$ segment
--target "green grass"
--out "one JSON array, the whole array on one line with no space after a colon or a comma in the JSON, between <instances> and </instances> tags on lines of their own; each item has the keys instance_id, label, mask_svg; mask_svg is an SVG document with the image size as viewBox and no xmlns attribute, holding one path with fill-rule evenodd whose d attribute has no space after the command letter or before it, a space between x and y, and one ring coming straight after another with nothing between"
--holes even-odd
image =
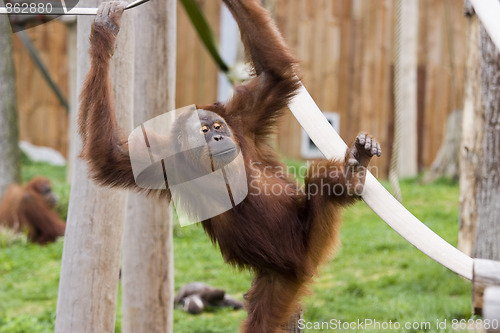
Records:
<instances>
[{"instance_id":1,"label":"green grass","mask_svg":"<svg viewBox=\"0 0 500 333\"><path fill-rule=\"evenodd\" d=\"M341 238L343 244L334 260L323 267L310 294L303 303L305 320L309 322L327 322L333 319L348 322L369 319L383 323L391 321L400 323L431 322L430 329L398 330L402 332L451 332L451 320L469 318L471 314L470 293L470 284L422 254L393 231L364 204L360 203L345 211ZM0 232L0 332L5 333L53 332L63 239L44 247L27 243L24 237L15 236L5 230ZM251 277L248 273L236 271L223 263L219 252L211 244L199 225L181 228L177 226L174 231L175 267L175 290L187 282L201 281L223 288L240 299L250 285ZM448 181L440 181L427 185L420 184L418 180L406 180L401 183L406 207L437 233L453 245L457 244L458 216L458 185ZM237 332L241 321L245 316L244 311L219 310L193 316L176 309L174 315L174 332L179 333ZM53 180L55 191L61 198L62 204L61 213L66 216L64 205L68 203L69 186L64 183L64 169L25 161L22 178L26 180L37 174L44 174ZM448 322L447 330L436 329L436 320ZM117 316L117 333L121 326L121 310ZM376 329L366 329L362 332L380 332ZM320 329L307 332L325 332L329 330Z\"/></svg>"}]
</instances>

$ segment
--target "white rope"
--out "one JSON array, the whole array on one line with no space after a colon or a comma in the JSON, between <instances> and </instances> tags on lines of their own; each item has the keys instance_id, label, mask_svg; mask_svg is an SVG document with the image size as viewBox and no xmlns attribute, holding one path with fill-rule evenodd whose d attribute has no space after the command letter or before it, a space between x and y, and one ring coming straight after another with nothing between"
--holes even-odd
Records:
<instances>
[{"instance_id":1,"label":"white rope","mask_svg":"<svg viewBox=\"0 0 500 333\"><path fill-rule=\"evenodd\" d=\"M390 226L403 237L425 254L439 263L467 279L472 280L473 259L469 257L452 246L426 226L414 216L391 195L375 178L372 174L368 172L362 197L367 204ZM347 148L345 143L330 125L304 86L301 86L298 93L288 106L298 121L308 134L311 139L325 156L330 159L343 159Z\"/></svg>"}]
</instances>

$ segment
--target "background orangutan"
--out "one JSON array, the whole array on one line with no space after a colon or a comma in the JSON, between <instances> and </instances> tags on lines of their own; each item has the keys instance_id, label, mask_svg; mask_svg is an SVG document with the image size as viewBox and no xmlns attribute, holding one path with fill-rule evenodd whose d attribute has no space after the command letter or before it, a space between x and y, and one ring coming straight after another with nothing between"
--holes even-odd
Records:
<instances>
[{"instance_id":1,"label":"background orangutan","mask_svg":"<svg viewBox=\"0 0 500 333\"><path fill-rule=\"evenodd\" d=\"M243 304L228 294L222 289L213 287L204 283L198 282L193 282L182 286L174 299L174 304L180 307L185 311L191 314L198 314L209 308L231 307L235 310L242 309Z\"/></svg>"},{"instance_id":2,"label":"background orangutan","mask_svg":"<svg viewBox=\"0 0 500 333\"><path fill-rule=\"evenodd\" d=\"M241 332L256 333L272 333L281 331L280 327L299 309L299 298L306 293L306 286L317 272L317 267L328 258L337 244L340 224L340 208L358 199L364 185L365 171L372 156L381 154L380 145L367 134L360 134L346 154L344 161L324 160L312 164L307 173L305 184L302 188L291 178L283 174L284 167L270 144L270 137L280 116L300 84L295 72L296 61L259 0L224 0L238 23L247 54L254 67L254 77L249 83L236 87L234 95L228 102L197 106L198 128L181 117L175 122L172 136L164 142L171 145L173 140L180 148L196 135L203 133L208 149L190 150L186 153L179 152L175 163L182 161L184 168L189 170L216 169L241 152L243 156L248 187L248 196L232 209L202 222L204 229L214 243L218 244L224 260L231 265L254 271L255 278L245 298L248 315ZM89 162L91 174L100 184L128 188L137 188L132 169L128 143L121 137L116 121L110 89L109 65L125 2L111 2L102 4L93 26L90 39L91 68L82 91L79 129L83 142L82 157ZM279 196L268 192L268 188L286 188ZM203 191L198 195L200 199L211 196L210 192ZM170 196L171 192L168 188L161 193Z\"/></svg>"},{"instance_id":3,"label":"background orangutan","mask_svg":"<svg viewBox=\"0 0 500 333\"><path fill-rule=\"evenodd\" d=\"M28 228L28 240L42 244L55 241L57 237L64 236L65 230L65 224L53 209L57 203L57 199L53 193L50 181L46 178L38 176L31 179L28 183L23 186L14 184L9 187L0 204L0 225L5 226L19 232L23 232Z\"/></svg>"}]
</instances>

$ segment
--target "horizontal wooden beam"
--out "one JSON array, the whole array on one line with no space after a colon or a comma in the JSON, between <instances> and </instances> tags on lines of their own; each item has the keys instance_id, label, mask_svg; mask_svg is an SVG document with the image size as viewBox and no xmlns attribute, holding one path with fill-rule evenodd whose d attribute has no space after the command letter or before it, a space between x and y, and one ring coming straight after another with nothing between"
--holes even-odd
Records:
<instances>
[{"instance_id":1,"label":"horizontal wooden beam","mask_svg":"<svg viewBox=\"0 0 500 333\"><path fill-rule=\"evenodd\" d=\"M437 262L467 279L472 280L473 260L468 256L449 244L415 217L380 184L370 172L366 179L363 197L364 201L392 228L421 251ZM347 146L326 119L304 86L302 86L297 94L290 103L289 108L309 136L326 158L343 160Z\"/></svg>"}]
</instances>

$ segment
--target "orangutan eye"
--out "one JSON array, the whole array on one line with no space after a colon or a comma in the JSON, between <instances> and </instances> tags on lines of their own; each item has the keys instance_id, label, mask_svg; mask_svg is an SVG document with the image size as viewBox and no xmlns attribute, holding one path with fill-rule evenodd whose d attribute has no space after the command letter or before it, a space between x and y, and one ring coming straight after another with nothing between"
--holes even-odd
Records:
<instances>
[{"instance_id":1,"label":"orangutan eye","mask_svg":"<svg viewBox=\"0 0 500 333\"><path fill-rule=\"evenodd\" d=\"M215 130L218 130L222 128L222 125L220 123L216 122L215 122L213 126Z\"/></svg>"},{"instance_id":2,"label":"orangutan eye","mask_svg":"<svg viewBox=\"0 0 500 333\"><path fill-rule=\"evenodd\" d=\"M207 125L203 125L200 130L202 133L207 133L209 131L209 127Z\"/></svg>"}]
</instances>

